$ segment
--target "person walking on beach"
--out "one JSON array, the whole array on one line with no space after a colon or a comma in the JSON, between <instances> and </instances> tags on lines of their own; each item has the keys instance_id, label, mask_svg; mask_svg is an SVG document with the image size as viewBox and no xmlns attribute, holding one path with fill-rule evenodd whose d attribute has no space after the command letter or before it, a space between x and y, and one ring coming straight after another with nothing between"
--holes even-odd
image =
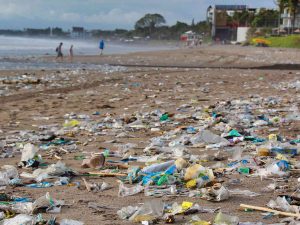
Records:
<instances>
[{"instance_id":1,"label":"person walking on beach","mask_svg":"<svg viewBox=\"0 0 300 225\"><path fill-rule=\"evenodd\" d=\"M104 47L105 43L104 45L104 40L101 40L99 44L100 54L101 56L103 53Z\"/></svg>"},{"instance_id":2,"label":"person walking on beach","mask_svg":"<svg viewBox=\"0 0 300 225\"><path fill-rule=\"evenodd\" d=\"M70 62L73 62L73 46L72 44L69 50Z\"/></svg>"},{"instance_id":3,"label":"person walking on beach","mask_svg":"<svg viewBox=\"0 0 300 225\"><path fill-rule=\"evenodd\" d=\"M56 59L57 59L61 58L59 59L63 60L62 45L63 45L62 41L56 49L57 55Z\"/></svg>"}]
</instances>

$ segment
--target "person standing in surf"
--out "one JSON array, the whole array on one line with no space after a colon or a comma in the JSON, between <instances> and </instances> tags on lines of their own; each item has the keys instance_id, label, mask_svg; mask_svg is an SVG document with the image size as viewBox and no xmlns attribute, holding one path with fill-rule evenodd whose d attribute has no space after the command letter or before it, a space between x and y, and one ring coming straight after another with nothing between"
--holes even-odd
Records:
<instances>
[{"instance_id":1,"label":"person standing in surf","mask_svg":"<svg viewBox=\"0 0 300 225\"><path fill-rule=\"evenodd\" d=\"M69 50L70 62L73 62L73 46L72 44Z\"/></svg>"},{"instance_id":2,"label":"person standing in surf","mask_svg":"<svg viewBox=\"0 0 300 225\"><path fill-rule=\"evenodd\" d=\"M100 54L101 56L103 54L104 46L105 48L104 40L101 40L99 44Z\"/></svg>"},{"instance_id":3,"label":"person standing in surf","mask_svg":"<svg viewBox=\"0 0 300 225\"><path fill-rule=\"evenodd\" d=\"M62 48L63 44L62 41L56 49L57 55L56 59L59 59L60 58L62 62L63 58Z\"/></svg>"}]
</instances>

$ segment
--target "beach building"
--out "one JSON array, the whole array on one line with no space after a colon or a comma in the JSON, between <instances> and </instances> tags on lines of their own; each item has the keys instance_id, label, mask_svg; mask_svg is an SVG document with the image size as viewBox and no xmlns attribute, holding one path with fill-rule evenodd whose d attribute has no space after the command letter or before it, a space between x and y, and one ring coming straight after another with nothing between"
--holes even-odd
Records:
<instances>
[{"instance_id":1,"label":"beach building","mask_svg":"<svg viewBox=\"0 0 300 225\"><path fill-rule=\"evenodd\" d=\"M181 41L186 43L187 46L196 46L201 44L202 42L202 35L200 35L192 31L188 31L184 33L180 36L180 39Z\"/></svg>"},{"instance_id":2,"label":"beach building","mask_svg":"<svg viewBox=\"0 0 300 225\"><path fill-rule=\"evenodd\" d=\"M229 19L237 12L241 12L246 11L255 14L258 10L255 8L250 8L246 5L216 5L214 6L209 6L207 10L207 20L211 26L211 34L214 40L219 41L233 41L242 42L246 40L246 35L248 30L250 26L247 22L243 23L237 23Z\"/></svg>"},{"instance_id":3,"label":"beach building","mask_svg":"<svg viewBox=\"0 0 300 225\"><path fill-rule=\"evenodd\" d=\"M92 35L88 32L82 27L72 27L72 30L70 34L71 38L82 39L83 39L87 38L91 36Z\"/></svg>"},{"instance_id":4,"label":"beach building","mask_svg":"<svg viewBox=\"0 0 300 225\"><path fill-rule=\"evenodd\" d=\"M281 15L281 24L280 28L284 30L291 30L293 26L293 16L290 11L288 7L287 8L286 7ZM297 29L299 29L300 27L300 3L298 3L298 9L295 11L297 12L295 18L295 24L294 28Z\"/></svg>"}]
</instances>

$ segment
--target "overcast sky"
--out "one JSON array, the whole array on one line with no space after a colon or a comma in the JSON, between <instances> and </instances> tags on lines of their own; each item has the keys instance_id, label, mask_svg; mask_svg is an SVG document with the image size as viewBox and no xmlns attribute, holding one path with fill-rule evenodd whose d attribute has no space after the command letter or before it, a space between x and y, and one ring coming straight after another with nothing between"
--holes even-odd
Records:
<instances>
[{"instance_id":1,"label":"overcast sky","mask_svg":"<svg viewBox=\"0 0 300 225\"><path fill-rule=\"evenodd\" d=\"M195 21L205 20L206 10L209 5L220 4L245 4L251 7L264 7L271 8L275 7L274 0L183 0L0 0L0 29L6 29L10 28L17 29L21 29L29 27L41 28L48 27L60 27L67 29L73 26L82 26L88 29L112 29L119 28L132 29L136 21L146 13L160 13L165 17L169 25L176 23L176 21L181 21L190 23L194 17Z\"/></svg>"}]
</instances>

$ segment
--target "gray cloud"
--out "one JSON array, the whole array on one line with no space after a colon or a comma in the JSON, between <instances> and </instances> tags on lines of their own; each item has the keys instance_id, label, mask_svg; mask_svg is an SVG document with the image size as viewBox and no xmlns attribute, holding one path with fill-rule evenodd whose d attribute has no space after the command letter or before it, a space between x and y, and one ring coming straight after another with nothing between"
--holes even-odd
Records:
<instances>
[{"instance_id":1,"label":"gray cloud","mask_svg":"<svg viewBox=\"0 0 300 225\"><path fill-rule=\"evenodd\" d=\"M275 7L274 1L270 0L193 0L117 0L36 0L4 0L0 0L0 28L13 28L34 27L40 27L57 26L67 28L77 25L83 26L90 29L95 28L103 29L126 28L133 28L135 21L141 17L146 13L161 13L166 19L168 24L173 24L177 21L191 22L193 18L197 21L205 19L206 10L209 5L220 4L245 4L254 7Z\"/></svg>"}]
</instances>

